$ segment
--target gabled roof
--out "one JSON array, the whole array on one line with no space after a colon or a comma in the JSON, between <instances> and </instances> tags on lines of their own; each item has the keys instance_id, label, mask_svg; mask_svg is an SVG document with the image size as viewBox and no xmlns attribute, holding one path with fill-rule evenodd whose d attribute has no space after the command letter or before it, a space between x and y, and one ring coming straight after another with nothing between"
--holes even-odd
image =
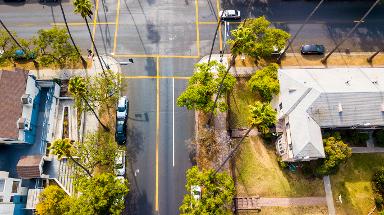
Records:
<instances>
[{"instance_id":1,"label":"gabled roof","mask_svg":"<svg viewBox=\"0 0 384 215\"><path fill-rule=\"evenodd\" d=\"M384 69L378 68L336 68L334 69L285 69L279 70L280 94L278 99L282 106L278 113L279 119L284 118L289 119L293 153L295 157L304 157L309 156L324 157L324 151L320 128L323 127L343 127L366 126L384 126Z\"/></svg>"},{"instance_id":2,"label":"gabled roof","mask_svg":"<svg viewBox=\"0 0 384 215\"><path fill-rule=\"evenodd\" d=\"M17 121L22 114L22 110L21 97L25 93L26 87L27 77L27 73L22 70L17 69L14 71L10 71L0 70L0 103L1 101L0 110L0 138L18 139L18 134Z\"/></svg>"}]
</instances>

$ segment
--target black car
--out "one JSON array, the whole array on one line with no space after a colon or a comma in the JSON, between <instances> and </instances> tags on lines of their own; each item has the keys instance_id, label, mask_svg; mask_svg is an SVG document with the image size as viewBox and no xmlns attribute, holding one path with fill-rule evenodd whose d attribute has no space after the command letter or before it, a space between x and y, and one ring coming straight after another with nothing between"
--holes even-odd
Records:
<instances>
[{"instance_id":1,"label":"black car","mask_svg":"<svg viewBox=\"0 0 384 215\"><path fill-rule=\"evenodd\" d=\"M122 145L124 145L126 142L126 122L125 122L121 120L117 120L116 123L116 130L115 137L117 144Z\"/></svg>"},{"instance_id":2,"label":"black car","mask_svg":"<svg viewBox=\"0 0 384 215\"><path fill-rule=\"evenodd\" d=\"M312 44L310 45L303 45L301 48L301 54L306 55L323 55L325 52L325 47L322 45Z\"/></svg>"}]
</instances>

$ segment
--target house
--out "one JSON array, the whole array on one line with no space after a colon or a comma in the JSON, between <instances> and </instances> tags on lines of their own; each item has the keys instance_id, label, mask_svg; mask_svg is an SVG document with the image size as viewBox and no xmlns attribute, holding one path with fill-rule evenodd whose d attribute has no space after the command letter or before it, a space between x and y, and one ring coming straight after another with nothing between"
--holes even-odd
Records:
<instances>
[{"instance_id":1,"label":"house","mask_svg":"<svg viewBox=\"0 0 384 215\"><path fill-rule=\"evenodd\" d=\"M280 94L273 99L272 104L278 113L278 124L275 128L280 135L276 142L276 147L283 160L291 162L313 160L325 157L321 129L326 128L336 129L343 128L373 129L383 127L384 125L384 70L380 68L335 68L331 69L280 69L278 76L280 83Z\"/></svg>"},{"instance_id":2,"label":"house","mask_svg":"<svg viewBox=\"0 0 384 215\"><path fill-rule=\"evenodd\" d=\"M0 172L0 214L23 214L26 203L27 198L27 194L28 188L22 186L21 183L21 179L11 178L9 176L9 172L1 171Z\"/></svg>"},{"instance_id":3,"label":"house","mask_svg":"<svg viewBox=\"0 0 384 215\"><path fill-rule=\"evenodd\" d=\"M28 192L41 190L50 178L48 174L52 159L48 154L47 149L48 143L54 139L54 128L56 127L57 107L59 100L60 86L52 80L37 80L34 76L29 74L28 71L18 69L11 71L0 70L0 101L2 102L0 106L0 192L3 180L4 182L3 189L4 193L0 193L0 215L25 214L31 214L36 202L38 192ZM27 199L30 199L32 203L28 204ZM10 183L12 186L9 190Z\"/></svg>"}]
</instances>

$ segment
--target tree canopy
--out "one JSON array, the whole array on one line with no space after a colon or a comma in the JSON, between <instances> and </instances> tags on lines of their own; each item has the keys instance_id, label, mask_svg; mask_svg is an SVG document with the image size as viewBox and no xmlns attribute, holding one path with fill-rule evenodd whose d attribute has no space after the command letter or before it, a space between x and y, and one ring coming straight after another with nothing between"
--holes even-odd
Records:
<instances>
[{"instance_id":1,"label":"tree canopy","mask_svg":"<svg viewBox=\"0 0 384 215\"><path fill-rule=\"evenodd\" d=\"M269 103L263 103L259 101L256 101L254 105L250 105L249 107L250 115L249 122L251 127L255 127L259 130L258 131L264 134L266 134L269 132L269 128L274 125L275 125L277 118L277 113L272 107Z\"/></svg>"},{"instance_id":2,"label":"tree canopy","mask_svg":"<svg viewBox=\"0 0 384 215\"><path fill-rule=\"evenodd\" d=\"M324 145L324 149L326 157L322 160L322 164L316 170L317 174L321 175L325 175L333 173L336 171L341 163L346 161L352 154L352 151L350 147L342 141L340 135L335 135L329 137L325 139L323 139Z\"/></svg>"},{"instance_id":3,"label":"tree canopy","mask_svg":"<svg viewBox=\"0 0 384 215\"><path fill-rule=\"evenodd\" d=\"M186 89L177 99L177 105L189 109L193 109L200 110L207 113L213 109L214 103L213 97L217 92L222 81L224 77L226 70L225 66L220 63L216 61L212 61L209 63L200 63L195 65L195 70L196 70L190 80ZM236 80L231 74L227 74L225 78L223 83L222 92L219 98L223 98L225 94L231 90L235 84ZM223 111L226 109L226 103L219 100L215 108L220 106L220 110ZM217 73L212 72L212 70L216 70Z\"/></svg>"},{"instance_id":4,"label":"tree canopy","mask_svg":"<svg viewBox=\"0 0 384 215\"><path fill-rule=\"evenodd\" d=\"M269 102L272 100L273 95L275 95L279 93L280 87L278 77L278 65L274 63L272 63L260 70L256 71L256 72L251 78L248 82L248 86L251 90L252 92L256 92L260 94L264 101Z\"/></svg>"},{"instance_id":5,"label":"tree canopy","mask_svg":"<svg viewBox=\"0 0 384 215\"><path fill-rule=\"evenodd\" d=\"M180 213L183 215L219 215L232 214L230 209L235 191L234 183L231 177L225 172L214 174L214 170L207 170L199 171L198 167L195 166L188 170L187 169L186 178L186 183L185 187L187 191L187 194L185 194L182 205L180 207ZM201 199L197 200L191 195L191 186L201 186Z\"/></svg>"},{"instance_id":6,"label":"tree canopy","mask_svg":"<svg viewBox=\"0 0 384 215\"><path fill-rule=\"evenodd\" d=\"M126 180L123 181L117 178L114 174L104 173L91 178L81 178L79 183L76 187L81 194L76 198L67 214L72 215L84 215L88 214L101 215L113 214L120 215L124 208L124 197L129 193L128 184Z\"/></svg>"},{"instance_id":7,"label":"tree canopy","mask_svg":"<svg viewBox=\"0 0 384 215\"><path fill-rule=\"evenodd\" d=\"M58 27L54 27L50 29L42 29L38 31L38 36L32 40L35 47L34 51L37 56L37 59L39 63L45 66L52 65L57 65L63 67L71 63L77 63L79 57L75 47L71 44L69 40L69 36L66 30Z\"/></svg>"},{"instance_id":8,"label":"tree canopy","mask_svg":"<svg viewBox=\"0 0 384 215\"><path fill-rule=\"evenodd\" d=\"M233 55L247 54L248 55L254 57L258 60L262 58L270 57L275 47L279 50L283 49L287 41L290 36L291 35L283 30L271 27L271 23L263 16L257 18L247 19L242 23L236 29L231 32L233 39L229 39L227 42L231 47L231 51Z\"/></svg>"},{"instance_id":9,"label":"tree canopy","mask_svg":"<svg viewBox=\"0 0 384 215\"><path fill-rule=\"evenodd\" d=\"M49 185L40 193L38 198L39 202L36 206L36 213L39 215L54 215L63 214L69 210L70 204L70 198L65 191L61 188L55 185Z\"/></svg>"}]
</instances>

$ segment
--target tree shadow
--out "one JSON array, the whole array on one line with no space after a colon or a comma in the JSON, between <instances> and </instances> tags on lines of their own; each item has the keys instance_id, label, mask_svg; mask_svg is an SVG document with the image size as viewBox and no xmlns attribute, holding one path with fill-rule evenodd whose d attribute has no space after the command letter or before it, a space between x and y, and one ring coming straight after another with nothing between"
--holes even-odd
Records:
<instances>
[{"instance_id":1,"label":"tree shadow","mask_svg":"<svg viewBox=\"0 0 384 215\"><path fill-rule=\"evenodd\" d=\"M156 30L156 26L152 23L147 23L146 28L147 26L147 38L153 43L157 43L159 42L161 38L159 33L157 29Z\"/></svg>"}]
</instances>

